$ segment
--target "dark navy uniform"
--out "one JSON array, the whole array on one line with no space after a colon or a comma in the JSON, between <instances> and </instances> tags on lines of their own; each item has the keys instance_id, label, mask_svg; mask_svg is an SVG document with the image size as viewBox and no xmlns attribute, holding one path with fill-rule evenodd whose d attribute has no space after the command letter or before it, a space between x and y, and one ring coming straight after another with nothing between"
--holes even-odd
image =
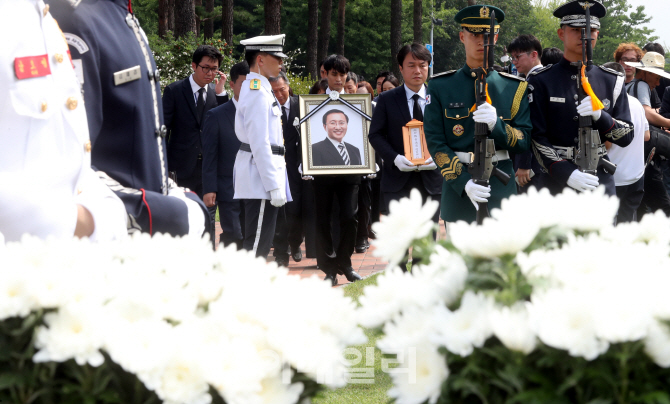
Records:
<instances>
[{"instance_id":1,"label":"dark navy uniform","mask_svg":"<svg viewBox=\"0 0 670 404\"><path fill-rule=\"evenodd\" d=\"M528 79L530 92L529 96L532 126L532 145L534 155L541 167L538 180L540 186L549 188L552 193L560 193L565 186L572 172L577 169L577 165L568 159L560 148L555 147L573 148L578 145L579 126L577 108L578 103L577 82L579 78L578 68L570 65L569 61L564 58L557 64L551 65L532 73ZM593 128L599 131L602 142L609 141L622 147L626 146L632 141L634 134L625 89L617 85L617 81L623 81L622 76L614 70L590 65L586 70L589 81L595 94L604 104L600 119L593 123ZM604 185L608 195L616 195L613 175L599 167L598 176L600 185Z\"/></svg>"},{"instance_id":2,"label":"dark navy uniform","mask_svg":"<svg viewBox=\"0 0 670 404\"><path fill-rule=\"evenodd\" d=\"M92 145L92 164L124 203L129 217L129 231L162 232L177 236L192 233L201 227L209 227L209 216L204 205L196 195L189 192L185 193L168 180L164 138L166 133L163 118L158 71L146 38L136 19L129 11L129 2L125 0L83 0L75 9L68 0L53 0L52 12L59 23L69 45L73 61L82 85ZM203 216L204 223L200 224L199 215Z\"/></svg>"}]
</instances>

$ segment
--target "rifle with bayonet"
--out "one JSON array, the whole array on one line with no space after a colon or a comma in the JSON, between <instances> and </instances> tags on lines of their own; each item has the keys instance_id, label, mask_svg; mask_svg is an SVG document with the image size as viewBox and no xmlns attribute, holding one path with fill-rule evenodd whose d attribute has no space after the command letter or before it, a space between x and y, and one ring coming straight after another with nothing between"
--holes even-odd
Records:
<instances>
[{"instance_id":1,"label":"rifle with bayonet","mask_svg":"<svg viewBox=\"0 0 670 404\"><path fill-rule=\"evenodd\" d=\"M605 147L601 142L599 131L592 129L593 123L592 116L583 116L579 115L578 147L575 153L574 160L580 171L593 175L597 175L597 168L602 167L608 172L612 174L616 171L616 165L603 157L605 153ZM585 0L584 4L586 23L586 27L581 29L582 51L582 60L570 64L577 67L580 73L576 79L577 85L579 104L587 95L584 85L588 85L588 79L586 76L586 71L587 67L593 65L592 54L591 21L590 8L592 4L589 0Z\"/></svg>"},{"instance_id":2,"label":"rifle with bayonet","mask_svg":"<svg viewBox=\"0 0 670 404\"><path fill-rule=\"evenodd\" d=\"M472 160L467 169L476 185L489 186L489 180L492 175L506 186L510 180L510 176L495 166L493 160L496 153L494 139L489 138L490 132L488 125L485 123L475 122L474 141L474 148ZM476 74L476 106L478 107L487 101L488 97L487 86L487 76L493 65L494 61L495 31L495 11L491 11L490 16L490 29L488 33L484 32L484 57L483 66L473 70ZM478 208L476 218L477 223L482 224L484 219L490 216L486 202L478 202Z\"/></svg>"}]
</instances>

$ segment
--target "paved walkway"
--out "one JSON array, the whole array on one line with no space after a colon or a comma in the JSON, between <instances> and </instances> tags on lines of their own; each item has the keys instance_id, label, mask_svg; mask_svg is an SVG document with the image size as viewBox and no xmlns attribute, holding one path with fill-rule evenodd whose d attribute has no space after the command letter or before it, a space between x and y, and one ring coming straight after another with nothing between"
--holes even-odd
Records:
<instances>
[{"instance_id":1,"label":"paved walkway","mask_svg":"<svg viewBox=\"0 0 670 404\"><path fill-rule=\"evenodd\" d=\"M381 271L386 267L386 263L381 259L373 256L372 251L375 247L371 247L364 253L354 253L352 256L352 266L363 278L375 273ZM317 268L316 258L306 258L305 246L304 243L300 246L304 257L300 262L294 262L292 256L289 260L289 274L304 277L316 276L322 279L325 275L322 271ZM343 275L338 275L338 286L349 283ZM218 246L219 236L222 231L218 222L216 224L216 231L217 244ZM268 257L268 262L275 261L271 251Z\"/></svg>"}]
</instances>

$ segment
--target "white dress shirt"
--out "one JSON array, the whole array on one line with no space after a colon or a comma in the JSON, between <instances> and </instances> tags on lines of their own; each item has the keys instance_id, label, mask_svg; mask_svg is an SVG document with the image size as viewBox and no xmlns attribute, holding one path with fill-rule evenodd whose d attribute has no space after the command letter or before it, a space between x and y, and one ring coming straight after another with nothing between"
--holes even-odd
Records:
<instances>
[{"instance_id":1,"label":"white dress shirt","mask_svg":"<svg viewBox=\"0 0 670 404\"><path fill-rule=\"evenodd\" d=\"M542 64L538 64L530 69L526 76L527 77L533 72L544 67Z\"/></svg>"},{"instance_id":2,"label":"white dress shirt","mask_svg":"<svg viewBox=\"0 0 670 404\"><path fill-rule=\"evenodd\" d=\"M198 92L202 87L199 86L195 81L193 77L193 73L189 76L189 80L196 105L197 105L198 96ZM203 98L206 102L207 94L207 90L205 86L205 90L203 93ZM222 93L216 94L218 96L224 96L228 93L225 89Z\"/></svg>"},{"instance_id":3,"label":"white dress shirt","mask_svg":"<svg viewBox=\"0 0 670 404\"><path fill-rule=\"evenodd\" d=\"M340 151L340 145L344 146L344 152L349 158L350 163L351 165L350 155L349 157L348 152L345 144L343 143L345 142L339 142L327 136L327 139L333 144L337 151L337 152L341 154Z\"/></svg>"},{"instance_id":4,"label":"white dress shirt","mask_svg":"<svg viewBox=\"0 0 670 404\"><path fill-rule=\"evenodd\" d=\"M418 94L420 98L418 100L422 113L424 112L426 103L426 86L422 84L420 91L417 93L407 87L406 84L403 84L405 91L409 108L410 116L414 119L413 113L414 103L414 99L412 98L414 94Z\"/></svg>"}]
</instances>

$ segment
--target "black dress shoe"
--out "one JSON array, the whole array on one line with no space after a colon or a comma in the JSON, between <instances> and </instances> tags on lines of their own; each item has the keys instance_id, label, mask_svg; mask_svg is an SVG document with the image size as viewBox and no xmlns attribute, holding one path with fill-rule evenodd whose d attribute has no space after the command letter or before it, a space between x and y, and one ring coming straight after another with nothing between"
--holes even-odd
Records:
<instances>
[{"instance_id":1,"label":"black dress shoe","mask_svg":"<svg viewBox=\"0 0 670 404\"><path fill-rule=\"evenodd\" d=\"M372 229L370 225L368 228L368 237L371 239L376 239L376 234Z\"/></svg>"},{"instance_id":2,"label":"black dress shoe","mask_svg":"<svg viewBox=\"0 0 670 404\"><path fill-rule=\"evenodd\" d=\"M288 268L289 264L289 260L288 257L286 258L276 258L275 261L276 262L278 266L282 266Z\"/></svg>"},{"instance_id":3,"label":"black dress shoe","mask_svg":"<svg viewBox=\"0 0 670 404\"><path fill-rule=\"evenodd\" d=\"M352 267L349 267L342 270L341 271L349 282L354 282L363 279Z\"/></svg>"},{"instance_id":4,"label":"black dress shoe","mask_svg":"<svg viewBox=\"0 0 670 404\"><path fill-rule=\"evenodd\" d=\"M292 256L295 262L300 262L302 259L302 254L301 250L298 249L297 251L292 254Z\"/></svg>"},{"instance_id":5,"label":"black dress shoe","mask_svg":"<svg viewBox=\"0 0 670 404\"><path fill-rule=\"evenodd\" d=\"M357 244L355 247L355 252L358 253L364 253L367 251L367 247L364 241L363 243Z\"/></svg>"},{"instance_id":6,"label":"black dress shoe","mask_svg":"<svg viewBox=\"0 0 670 404\"><path fill-rule=\"evenodd\" d=\"M338 280L336 275L334 274L329 273L328 275L327 273L324 279L326 281L331 281L331 284L333 287L337 285L338 284Z\"/></svg>"}]
</instances>

